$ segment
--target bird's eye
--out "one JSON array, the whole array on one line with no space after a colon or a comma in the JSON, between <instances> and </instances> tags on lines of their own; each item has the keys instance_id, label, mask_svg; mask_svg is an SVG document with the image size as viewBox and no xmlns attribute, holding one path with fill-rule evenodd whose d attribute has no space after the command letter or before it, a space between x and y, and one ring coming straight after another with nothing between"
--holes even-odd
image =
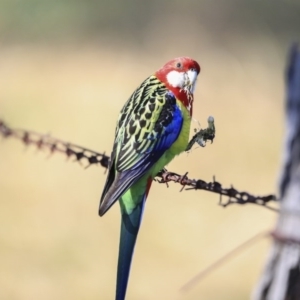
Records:
<instances>
[{"instance_id":1,"label":"bird's eye","mask_svg":"<svg viewBox=\"0 0 300 300\"><path fill-rule=\"evenodd\" d=\"M181 68L182 66L182 65L179 61L176 65L177 68Z\"/></svg>"},{"instance_id":2,"label":"bird's eye","mask_svg":"<svg viewBox=\"0 0 300 300\"><path fill-rule=\"evenodd\" d=\"M196 71L196 69L195 68L191 68L190 71Z\"/></svg>"}]
</instances>

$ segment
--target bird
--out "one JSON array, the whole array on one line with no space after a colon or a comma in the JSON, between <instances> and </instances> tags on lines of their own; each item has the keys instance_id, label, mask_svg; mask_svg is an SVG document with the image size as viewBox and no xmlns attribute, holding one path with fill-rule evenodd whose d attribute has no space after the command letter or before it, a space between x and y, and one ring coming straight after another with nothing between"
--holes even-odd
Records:
<instances>
[{"instance_id":1,"label":"bird","mask_svg":"<svg viewBox=\"0 0 300 300\"><path fill-rule=\"evenodd\" d=\"M152 75L145 79L129 98L120 112L115 131L115 137L109 164L107 177L100 200L99 215L103 216L117 200L120 204L121 216L121 224L115 300L125 300L133 253L147 197L154 177L177 155L184 151L188 145L191 119L193 109L194 91L197 79L200 72L200 65L190 57L179 57L169 61Z\"/></svg>"}]
</instances>

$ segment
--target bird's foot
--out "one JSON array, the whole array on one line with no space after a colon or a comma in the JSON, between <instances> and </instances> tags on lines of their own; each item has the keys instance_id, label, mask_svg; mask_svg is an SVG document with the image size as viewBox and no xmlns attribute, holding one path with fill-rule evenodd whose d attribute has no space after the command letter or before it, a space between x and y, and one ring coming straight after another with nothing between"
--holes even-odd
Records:
<instances>
[{"instance_id":1,"label":"bird's foot","mask_svg":"<svg viewBox=\"0 0 300 300\"><path fill-rule=\"evenodd\" d=\"M205 147L208 140L212 141L210 142L212 143L215 137L215 129L214 118L211 116L209 116L207 121L208 123L208 127L205 129L198 129L200 130L195 129L195 134L188 144L188 145L185 151L187 151L191 150L191 149L195 143L198 143L201 147Z\"/></svg>"}]
</instances>

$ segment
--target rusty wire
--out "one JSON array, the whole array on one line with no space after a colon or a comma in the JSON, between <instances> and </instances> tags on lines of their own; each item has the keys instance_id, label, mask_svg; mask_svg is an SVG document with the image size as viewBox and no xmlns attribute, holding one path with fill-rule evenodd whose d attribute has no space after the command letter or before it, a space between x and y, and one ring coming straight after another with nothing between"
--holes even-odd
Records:
<instances>
[{"instance_id":1,"label":"rusty wire","mask_svg":"<svg viewBox=\"0 0 300 300\"><path fill-rule=\"evenodd\" d=\"M86 161L86 168L92 165L99 165L107 169L109 166L110 157L103 152L103 153L88 149L84 147L55 138L47 134L42 134L32 131L21 129L14 129L8 126L4 121L0 120L0 134L4 138L15 138L19 140L27 146L32 145L36 147L40 150L48 150L50 154L59 153L65 154L69 158L74 158L74 161L81 162L84 160ZM247 192L242 192L236 189L232 186L229 188L223 188L222 184L218 182L213 178L212 182L207 182L201 179L192 179L187 176L188 172L182 175L162 169L156 176L155 181L159 183L168 185L169 182L173 182L182 185L180 191L187 190L203 190L217 194L220 196L219 205L226 207L233 204L238 204L242 205L251 203L252 204L263 206L274 211L279 211L275 208L267 204L277 201L276 196L272 194L263 196L256 196ZM224 203L223 197L228 198Z\"/></svg>"}]
</instances>

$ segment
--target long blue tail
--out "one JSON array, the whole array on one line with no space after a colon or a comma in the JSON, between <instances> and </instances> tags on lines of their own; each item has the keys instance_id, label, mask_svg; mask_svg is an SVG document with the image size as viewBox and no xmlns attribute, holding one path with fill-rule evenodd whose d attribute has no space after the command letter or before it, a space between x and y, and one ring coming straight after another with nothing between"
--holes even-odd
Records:
<instances>
[{"instance_id":1,"label":"long blue tail","mask_svg":"<svg viewBox=\"0 0 300 300\"><path fill-rule=\"evenodd\" d=\"M130 269L131 262L136 240L140 225L144 206L146 197L145 196L142 202L134 209L130 215L124 213L122 214L121 229L119 248L118 268L117 273L116 300L124 300L126 295L127 285L129 277Z\"/></svg>"}]
</instances>

